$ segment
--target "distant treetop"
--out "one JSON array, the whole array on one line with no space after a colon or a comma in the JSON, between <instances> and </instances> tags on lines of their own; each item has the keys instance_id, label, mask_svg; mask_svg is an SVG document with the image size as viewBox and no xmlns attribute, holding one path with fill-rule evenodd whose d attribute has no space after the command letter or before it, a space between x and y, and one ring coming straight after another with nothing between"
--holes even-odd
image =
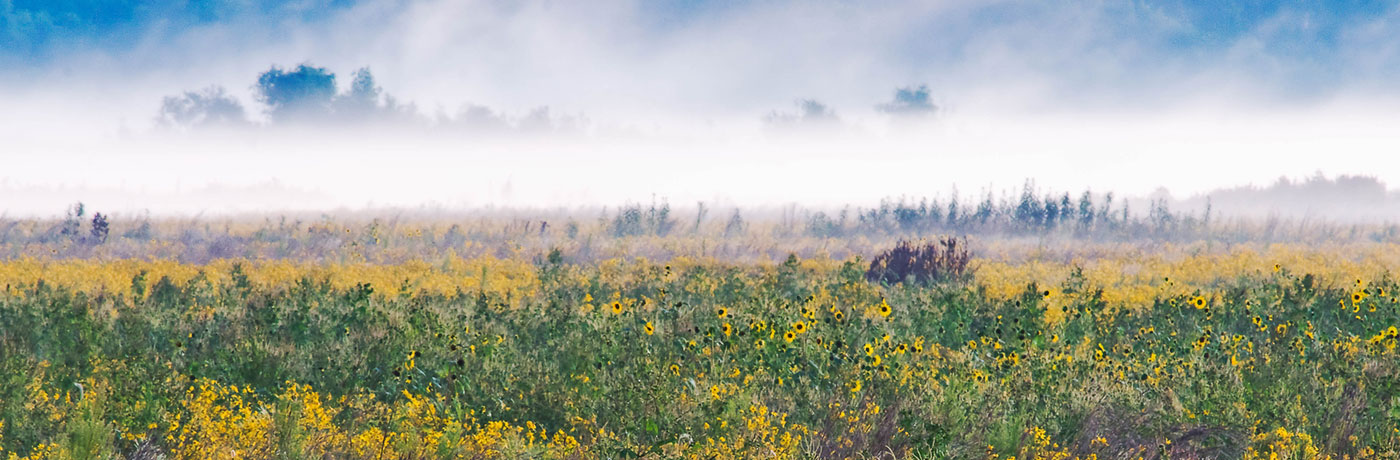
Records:
<instances>
[{"instance_id":1,"label":"distant treetop","mask_svg":"<svg viewBox=\"0 0 1400 460\"><path fill-rule=\"evenodd\" d=\"M906 87L896 89L892 102L879 105L875 108L879 111L896 116L928 116L937 112L938 107L932 103L929 89L926 84L915 87Z\"/></svg>"}]
</instances>

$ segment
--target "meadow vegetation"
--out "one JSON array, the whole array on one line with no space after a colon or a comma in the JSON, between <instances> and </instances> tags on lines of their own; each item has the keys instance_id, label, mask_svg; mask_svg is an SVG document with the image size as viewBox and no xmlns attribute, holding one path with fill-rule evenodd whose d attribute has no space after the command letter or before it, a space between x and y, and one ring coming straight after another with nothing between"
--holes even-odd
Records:
<instances>
[{"instance_id":1,"label":"meadow vegetation","mask_svg":"<svg viewBox=\"0 0 1400 460\"><path fill-rule=\"evenodd\" d=\"M76 206L64 220L0 220L0 458L1292 458L1395 458L1400 455L1400 283L1391 272L1400 259L1393 226L1233 220L1159 210L1137 218L1090 199L1086 207L1033 196L1013 206L992 205L985 218L943 205L895 203L842 215L793 210L743 217L739 212L679 214L663 204L581 214L496 212L457 218L412 216L172 220L102 217L101 227Z\"/></svg>"}]
</instances>

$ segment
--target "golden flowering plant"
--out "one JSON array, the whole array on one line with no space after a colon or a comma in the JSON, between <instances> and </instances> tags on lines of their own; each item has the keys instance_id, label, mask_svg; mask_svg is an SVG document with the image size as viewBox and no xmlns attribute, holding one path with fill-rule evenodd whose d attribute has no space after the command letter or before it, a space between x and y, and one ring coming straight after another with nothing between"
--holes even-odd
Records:
<instances>
[{"instance_id":1,"label":"golden flowering plant","mask_svg":"<svg viewBox=\"0 0 1400 460\"><path fill-rule=\"evenodd\" d=\"M565 255L538 257L520 254L306 262L267 259L178 262L162 259L14 258L0 266L0 458L624 458L1055 458L1391 458L1400 453L1400 400L1396 396L1400 311L1390 270L1400 258L1391 246L1164 248L1147 251L1101 246L1094 257L1000 255L994 241L969 266L970 278L938 283L872 283L859 259L787 257L783 263L677 256L659 262L621 257L570 263ZM379 244L398 244L403 235L382 231Z\"/></svg>"}]
</instances>

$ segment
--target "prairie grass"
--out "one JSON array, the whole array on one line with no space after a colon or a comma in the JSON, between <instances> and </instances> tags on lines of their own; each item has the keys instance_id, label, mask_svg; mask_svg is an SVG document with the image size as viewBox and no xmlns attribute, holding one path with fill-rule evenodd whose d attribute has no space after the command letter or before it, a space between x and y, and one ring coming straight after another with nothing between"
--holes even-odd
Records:
<instances>
[{"instance_id":1,"label":"prairie grass","mask_svg":"<svg viewBox=\"0 0 1400 460\"><path fill-rule=\"evenodd\" d=\"M252 227L229 231L250 254L185 258L191 247L169 239L124 241L115 219L107 243L34 255L55 242L6 243L17 255L0 262L0 455L15 458L1298 458L1393 458L1400 454L1399 287L1392 274L1400 253L1392 243L1363 239L1322 244L1062 240L974 237L960 276L868 276L892 235L841 239L697 234L599 236L545 237L537 226L514 250L490 237L465 236L446 251L426 242L447 239L451 226L301 227L279 244ZM741 248L733 258L714 252L715 244ZM781 247L803 248L776 257Z\"/></svg>"}]
</instances>

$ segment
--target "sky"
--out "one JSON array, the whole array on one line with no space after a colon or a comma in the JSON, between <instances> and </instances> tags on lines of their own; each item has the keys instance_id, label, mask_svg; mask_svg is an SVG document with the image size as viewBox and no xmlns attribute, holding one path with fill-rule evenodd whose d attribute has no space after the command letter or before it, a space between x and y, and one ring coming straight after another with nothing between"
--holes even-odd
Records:
<instances>
[{"instance_id":1,"label":"sky","mask_svg":"<svg viewBox=\"0 0 1400 460\"><path fill-rule=\"evenodd\" d=\"M123 212L183 213L377 206L578 206L650 201L828 205L873 203L884 197L974 194L1017 189L1029 178L1046 190L1092 190L1144 195L1163 187L1181 197L1244 184L1266 185L1281 176L1364 174L1400 184L1400 78L1400 6L1393 2L1241 1L708 1L248 0L0 0L0 160L0 206L9 214L57 213L75 199ZM361 125L281 129L253 88L262 72L305 63L335 72L339 88L348 90L354 69L369 68L383 91L423 119L414 129L371 129ZM156 122L164 97L219 85L245 108L250 125L235 131L173 129ZM508 137L448 134L441 128L471 104L518 121L540 106L572 127L568 134L517 133ZM914 120L881 111L899 89L926 85L937 112ZM823 122L802 123L800 100L818 101L831 111Z\"/></svg>"}]
</instances>

